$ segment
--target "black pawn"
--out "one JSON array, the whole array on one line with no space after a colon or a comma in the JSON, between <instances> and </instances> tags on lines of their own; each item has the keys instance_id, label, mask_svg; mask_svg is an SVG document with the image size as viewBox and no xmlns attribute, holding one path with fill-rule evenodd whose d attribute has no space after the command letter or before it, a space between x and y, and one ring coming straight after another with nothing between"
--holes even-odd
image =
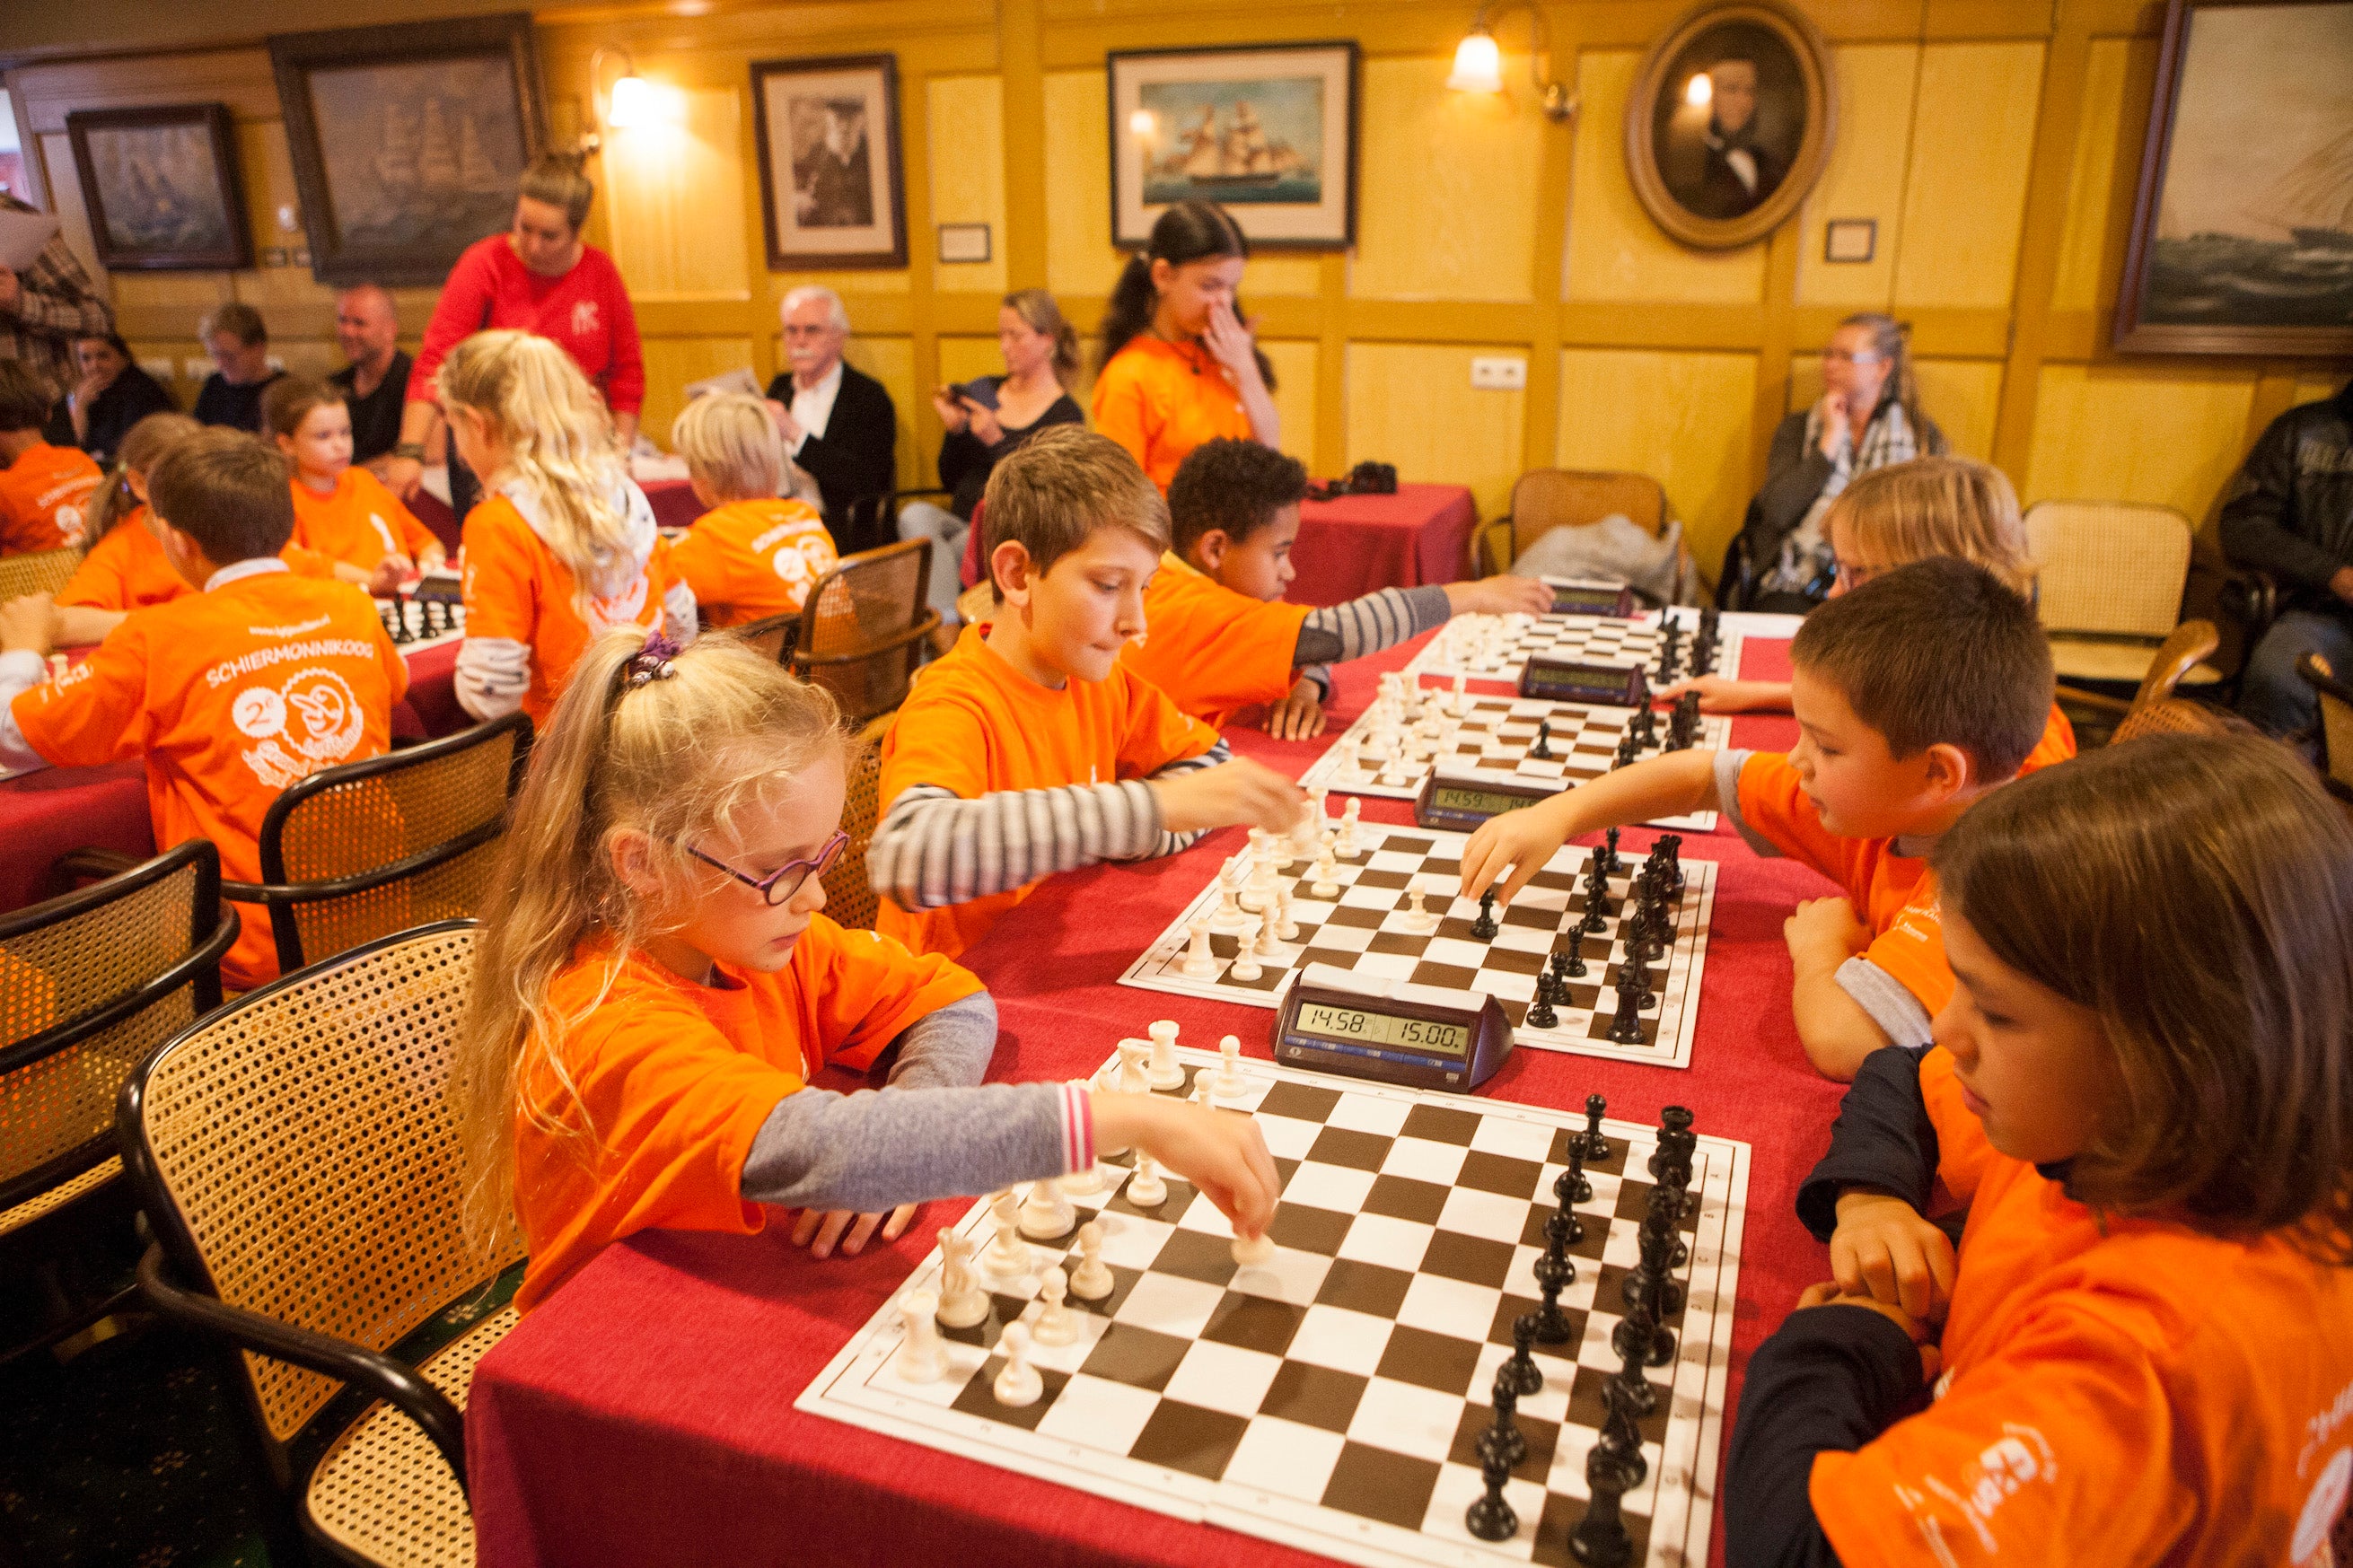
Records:
<instances>
[{"instance_id":1,"label":"black pawn","mask_svg":"<svg viewBox=\"0 0 2353 1568\"><path fill-rule=\"evenodd\" d=\"M407 614L408 601L396 595L391 602L391 619L395 629L393 639L396 644L406 645L414 643L417 639L409 626Z\"/></svg>"},{"instance_id":2,"label":"black pawn","mask_svg":"<svg viewBox=\"0 0 2353 1568\"><path fill-rule=\"evenodd\" d=\"M1526 755L1533 760L1553 760L1554 754L1549 745L1551 731L1548 720L1539 720L1534 744Z\"/></svg>"},{"instance_id":3,"label":"black pawn","mask_svg":"<svg viewBox=\"0 0 2353 1568\"><path fill-rule=\"evenodd\" d=\"M1620 827L1613 826L1607 829L1604 838L1604 847L1600 858L1606 874L1613 874L1620 869L1621 863L1619 852L1621 832Z\"/></svg>"},{"instance_id":4,"label":"black pawn","mask_svg":"<svg viewBox=\"0 0 2353 1568\"><path fill-rule=\"evenodd\" d=\"M1499 1369L1498 1384L1502 1384L1507 1376L1515 1394L1524 1396L1536 1394L1544 1385L1543 1374L1533 1360L1531 1348L1536 1338L1539 1326L1535 1313L1524 1313L1514 1318L1512 1332L1514 1352Z\"/></svg>"},{"instance_id":5,"label":"black pawn","mask_svg":"<svg viewBox=\"0 0 2353 1568\"><path fill-rule=\"evenodd\" d=\"M1481 941L1492 940L1499 934L1499 927L1493 913L1495 895L1492 889L1481 894L1479 900L1480 913L1469 930L1471 936Z\"/></svg>"},{"instance_id":6,"label":"black pawn","mask_svg":"<svg viewBox=\"0 0 2353 1568\"><path fill-rule=\"evenodd\" d=\"M1629 1486L1641 1484L1647 1473L1647 1461L1641 1451L1641 1436L1637 1420L1622 1384L1611 1378L1602 1384L1602 1394L1607 1412L1596 1447L1606 1453L1626 1477Z\"/></svg>"},{"instance_id":7,"label":"black pawn","mask_svg":"<svg viewBox=\"0 0 2353 1568\"><path fill-rule=\"evenodd\" d=\"M1485 1490L1466 1510L1465 1526L1473 1536L1483 1541L1499 1542L1512 1539L1518 1531L1518 1517L1503 1495L1504 1483L1509 1479L1511 1466L1497 1459L1482 1460L1482 1472Z\"/></svg>"},{"instance_id":8,"label":"black pawn","mask_svg":"<svg viewBox=\"0 0 2353 1568\"><path fill-rule=\"evenodd\" d=\"M1574 1215L1565 1209L1556 1212L1546 1221L1547 1248L1535 1262L1532 1268L1543 1298L1535 1316L1537 1342L1556 1345L1567 1342L1572 1335L1571 1322L1557 1303L1560 1292L1576 1279L1575 1263L1567 1253L1572 1227L1580 1226Z\"/></svg>"},{"instance_id":9,"label":"black pawn","mask_svg":"<svg viewBox=\"0 0 2353 1568\"><path fill-rule=\"evenodd\" d=\"M1570 1555L1586 1568L1620 1568L1631 1559L1632 1544L1620 1514L1620 1500L1627 1484L1622 1467L1598 1447L1589 1452L1587 1471L1590 1498L1586 1512L1567 1543Z\"/></svg>"},{"instance_id":10,"label":"black pawn","mask_svg":"<svg viewBox=\"0 0 2353 1568\"><path fill-rule=\"evenodd\" d=\"M1630 732L1623 736L1614 753L1611 771L1615 771L1630 764L1637 759L1638 748Z\"/></svg>"},{"instance_id":11,"label":"black pawn","mask_svg":"<svg viewBox=\"0 0 2353 1568\"><path fill-rule=\"evenodd\" d=\"M1556 982L1574 977L1582 977L1588 973L1588 968L1581 954L1585 932L1580 924L1570 929L1567 933L1570 943L1570 950L1565 954L1556 952L1554 956L1554 971Z\"/></svg>"},{"instance_id":12,"label":"black pawn","mask_svg":"<svg viewBox=\"0 0 2353 1568\"><path fill-rule=\"evenodd\" d=\"M1620 1377L1630 1386L1640 1384L1636 1396L1647 1402L1640 1413L1648 1414L1657 1396L1641 1372L1643 1365L1663 1366L1672 1358L1676 1348L1673 1333L1658 1321L1658 1293L1639 1269L1625 1276L1620 1289L1627 1300L1627 1312L1612 1331L1610 1344L1623 1363Z\"/></svg>"},{"instance_id":13,"label":"black pawn","mask_svg":"<svg viewBox=\"0 0 2353 1568\"><path fill-rule=\"evenodd\" d=\"M1586 1103L1587 1125L1583 1134L1586 1158L1598 1162L1609 1159L1611 1149L1600 1125L1607 1110L1606 1098L1598 1093L1588 1094Z\"/></svg>"},{"instance_id":14,"label":"black pawn","mask_svg":"<svg viewBox=\"0 0 2353 1568\"><path fill-rule=\"evenodd\" d=\"M1500 1370L1492 1389L1491 1398L1494 1415L1493 1423L1478 1437L1477 1447L1483 1460L1493 1450L1508 1467L1515 1467L1525 1458L1527 1451L1526 1438L1518 1428L1514 1417L1518 1393L1509 1378Z\"/></svg>"},{"instance_id":15,"label":"black pawn","mask_svg":"<svg viewBox=\"0 0 2353 1568\"><path fill-rule=\"evenodd\" d=\"M1565 1212L1572 1204L1592 1201L1593 1190L1590 1182L1584 1173L1584 1165L1590 1153L1588 1138L1582 1133L1571 1135L1568 1143L1568 1164L1556 1181L1554 1188L1556 1198Z\"/></svg>"},{"instance_id":16,"label":"black pawn","mask_svg":"<svg viewBox=\"0 0 2353 1568\"><path fill-rule=\"evenodd\" d=\"M1535 998L1525 1016L1526 1026L1534 1029L1549 1030L1558 1027L1559 1018L1554 1005L1556 998L1552 977L1548 972L1538 972Z\"/></svg>"}]
</instances>

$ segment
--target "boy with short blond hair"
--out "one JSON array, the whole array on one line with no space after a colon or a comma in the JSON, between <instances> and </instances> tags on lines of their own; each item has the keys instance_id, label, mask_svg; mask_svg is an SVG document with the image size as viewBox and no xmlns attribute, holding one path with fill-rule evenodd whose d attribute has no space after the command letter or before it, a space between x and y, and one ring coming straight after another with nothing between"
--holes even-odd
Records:
<instances>
[{"instance_id":1,"label":"boy with short blond hair","mask_svg":"<svg viewBox=\"0 0 2353 1568\"><path fill-rule=\"evenodd\" d=\"M80 546L84 538L84 510L103 477L95 462L79 448L48 445L42 434L54 395L39 373L22 360L0 358L0 555Z\"/></svg>"},{"instance_id":2,"label":"boy with short blond hair","mask_svg":"<svg viewBox=\"0 0 2353 1568\"><path fill-rule=\"evenodd\" d=\"M987 489L984 517L997 615L965 627L953 651L926 669L883 739L879 792L885 812L868 850L869 873L882 900L877 928L917 951L959 954L1048 875L1089 864L1173 853L1213 827L1247 824L1278 831L1295 823L1304 797L1295 784L1255 763L1230 760L1223 742L1117 661L1122 644L1145 630L1144 593L1169 541L1166 506L1134 458L1113 440L1073 426L1044 430L998 464Z\"/></svg>"},{"instance_id":3,"label":"boy with short blond hair","mask_svg":"<svg viewBox=\"0 0 2353 1568\"><path fill-rule=\"evenodd\" d=\"M688 465L692 489L706 510L671 550L671 563L693 591L702 625L708 626L736 626L801 610L813 585L839 563L836 547L818 509L786 493L791 464L764 400L745 394L713 394L692 399L672 424L671 445Z\"/></svg>"},{"instance_id":4,"label":"boy with short blond hair","mask_svg":"<svg viewBox=\"0 0 2353 1568\"><path fill-rule=\"evenodd\" d=\"M388 748L391 708L406 692L408 673L365 595L349 584L295 574L280 556L294 526L286 463L244 433L210 428L173 444L147 476L149 505L156 538L174 566L197 592L127 614L83 664L44 681L51 616L46 599L34 595L0 606L0 773L145 758L155 841L162 849L201 837L218 846L225 878L259 882L259 839L264 813L284 788L322 769L381 754ZM239 903L243 930L221 965L224 984L241 992L277 976L277 960L267 910Z\"/></svg>"},{"instance_id":5,"label":"boy with short blond hair","mask_svg":"<svg viewBox=\"0 0 2353 1568\"><path fill-rule=\"evenodd\" d=\"M1146 594L1148 635L1127 646L1122 662L1171 695L1182 710L1219 729L1244 709L1265 705L1267 731L1280 738L1305 738L1322 732L1331 682L1326 665L1374 653L1436 627L1459 613L1549 613L1552 592L1534 579L1499 576L1478 582L1380 590L1333 606L1287 604L1282 596L1296 574L1291 557L1309 481L1299 460L1253 441L1219 438L1196 447L1179 467L1166 491L1174 539Z\"/></svg>"},{"instance_id":6,"label":"boy with short blond hair","mask_svg":"<svg viewBox=\"0 0 2353 1568\"><path fill-rule=\"evenodd\" d=\"M1469 898L1497 883L1506 902L1570 836L1705 809L1721 809L1759 854L1797 858L1840 884L1846 896L1802 901L1784 927L1795 970L1792 1002L1800 1041L1818 1071L1850 1080L1868 1054L1888 1043L1926 1047L1930 1021L1953 994L1926 850L1978 798L2018 774L2042 738L2054 692L2050 647L2032 607L1983 566L1945 556L1906 564L1815 609L1791 642L1792 700L1802 739L1788 754L1694 750L1645 760L1541 804L1489 819L1463 852L1462 891Z\"/></svg>"}]
</instances>

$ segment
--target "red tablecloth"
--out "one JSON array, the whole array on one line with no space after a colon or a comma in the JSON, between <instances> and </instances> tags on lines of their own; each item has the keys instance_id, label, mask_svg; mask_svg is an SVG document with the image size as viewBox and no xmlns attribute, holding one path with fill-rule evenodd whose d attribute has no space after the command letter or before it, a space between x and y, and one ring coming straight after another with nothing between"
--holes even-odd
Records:
<instances>
[{"instance_id":1,"label":"red tablecloth","mask_svg":"<svg viewBox=\"0 0 2353 1568\"><path fill-rule=\"evenodd\" d=\"M1001 1563L1297 1563L1303 1553L1207 1526L1185 1523L793 1410L796 1395L931 1249L933 1232L968 1206L960 1199L932 1204L897 1245L820 1263L792 1248L780 1227L749 1239L657 1231L607 1249L488 1354L473 1381L467 1424L479 1562L491 1566L819 1562ZM1703 1131L1749 1142L1754 1149L1738 1288L1731 1399L1747 1354L1828 1264L1791 1214L1796 1184L1820 1152L1840 1091L1806 1067L1790 1018L1783 920L1792 903L1825 887L1808 871L1756 857L1731 832L1685 836L1685 855L1721 866L1692 1070L1677 1071L1542 1052L1519 1052L1482 1093L1564 1108L1599 1089L1616 1116L1650 1121L1669 1101L1692 1106ZM1115 978L1241 838L1231 830L1182 857L1060 877L1009 916L965 959L996 993L1004 1023L992 1078L1053 1079L1084 1075L1145 1020L1174 1016L1196 1046L1237 1032L1250 1057L1267 1058L1270 1012L1120 987ZM1236 749L1296 774L1326 742L1274 742L1261 731L1233 729ZM1398 650L1341 668L1338 714L1354 715L1370 697L1375 671L1403 662ZM1787 744L1795 725L1783 720L1740 720L1735 735L1743 744ZM1749 641L1746 673L1786 674L1780 647ZM1405 803L1366 800L1368 820L1409 822Z\"/></svg>"},{"instance_id":2,"label":"red tablecloth","mask_svg":"<svg viewBox=\"0 0 2353 1568\"><path fill-rule=\"evenodd\" d=\"M666 479L641 482L640 488L648 497L659 527L682 529L691 524L704 510L693 493L690 480ZM422 488L406 504L453 555L460 544L461 523L448 504Z\"/></svg>"},{"instance_id":3,"label":"red tablecloth","mask_svg":"<svg viewBox=\"0 0 2353 1568\"><path fill-rule=\"evenodd\" d=\"M1469 540L1478 519L1472 491L1459 485L1401 484L1394 495L1351 496L1301 504L1301 529L1291 557L1298 574L1284 596L1291 602L1318 606L1338 604L1387 586L1409 587L1457 581L1467 575Z\"/></svg>"}]
</instances>

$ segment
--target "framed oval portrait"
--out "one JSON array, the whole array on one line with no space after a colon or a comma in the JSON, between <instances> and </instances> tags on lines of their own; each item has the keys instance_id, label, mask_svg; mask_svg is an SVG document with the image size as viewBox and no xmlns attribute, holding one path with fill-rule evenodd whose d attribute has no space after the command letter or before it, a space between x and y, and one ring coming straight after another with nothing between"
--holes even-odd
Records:
<instances>
[{"instance_id":1,"label":"framed oval portrait","mask_svg":"<svg viewBox=\"0 0 2353 1568\"><path fill-rule=\"evenodd\" d=\"M1809 18L1780 0L1732 0L1704 5L1688 14L1652 47L1628 100L1625 136L1630 178L1640 199L1659 226L1684 245L1711 249L1739 247L1764 238L1794 213L1825 165L1833 135L1836 102L1830 54L1824 38Z\"/></svg>"}]
</instances>

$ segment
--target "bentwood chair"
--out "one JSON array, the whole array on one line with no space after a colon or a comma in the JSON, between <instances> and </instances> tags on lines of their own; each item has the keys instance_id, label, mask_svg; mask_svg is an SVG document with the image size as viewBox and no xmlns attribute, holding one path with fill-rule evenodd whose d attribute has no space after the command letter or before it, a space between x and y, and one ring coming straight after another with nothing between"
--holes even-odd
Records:
<instances>
[{"instance_id":1,"label":"bentwood chair","mask_svg":"<svg viewBox=\"0 0 2353 1568\"><path fill-rule=\"evenodd\" d=\"M788 666L800 627L800 612L796 610L724 629L765 658Z\"/></svg>"},{"instance_id":2,"label":"bentwood chair","mask_svg":"<svg viewBox=\"0 0 2353 1568\"><path fill-rule=\"evenodd\" d=\"M65 585L83 559L84 552L78 548L60 548L0 557L0 604L33 593L55 593Z\"/></svg>"},{"instance_id":3,"label":"bentwood chair","mask_svg":"<svg viewBox=\"0 0 2353 1568\"><path fill-rule=\"evenodd\" d=\"M2353 803L2353 688L2337 677L2326 659L2316 654L2306 654L2298 660L2297 674L2314 688L2320 704L2320 759L2324 778L2331 792Z\"/></svg>"},{"instance_id":4,"label":"bentwood chair","mask_svg":"<svg viewBox=\"0 0 2353 1568\"><path fill-rule=\"evenodd\" d=\"M219 960L237 935L238 919L220 902L217 851L209 841L193 840L105 881L0 918L0 1273L31 1272L49 1300L46 1323L29 1341L0 1349L0 1360L65 1338L132 1302L134 1290L76 1303L61 1279L56 1244L73 1229L120 1219L127 1233L130 1211L111 1133L112 1103L125 1079L159 1041L220 1005Z\"/></svg>"},{"instance_id":5,"label":"bentwood chair","mask_svg":"<svg viewBox=\"0 0 2353 1568\"><path fill-rule=\"evenodd\" d=\"M938 612L929 607L927 593L933 541L921 538L849 556L813 586L803 607L798 636L789 658L797 675L834 693L847 721L857 724L896 708L906 696L927 639L940 622Z\"/></svg>"},{"instance_id":6,"label":"bentwood chair","mask_svg":"<svg viewBox=\"0 0 2353 1568\"><path fill-rule=\"evenodd\" d=\"M2028 510L2024 521L2031 553L2037 565L2037 609L2050 637L2055 668L2061 682L2120 684L2143 680L2159 647L2177 631L2191 555L2191 529L2187 520L2170 508L2117 502L2045 500ZM2216 685L2223 676L2202 654L2177 677L2176 685L2193 689Z\"/></svg>"},{"instance_id":7,"label":"bentwood chair","mask_svg":"<svg viewBox=\"0 0 2353 1568\"><path fill-rule=\"evenodd\" d=\"M1579 471L1546 468L1526 471L1514 485L1509 514L1480 526L1474 536L1473 564L1478 576L1501 573L1542 535L1558 527L1589 525L1612 515L1622 515L1655 538L1662 533L1668 519L1668 502L1660 482L1647 475L1619 471Z\"/></svg>"},{"instance_id":8,"label":"bentwood chair","mask_svg":"<svg viewBox=\"0 0 2353 1568\"><path fill-rule=\"evenodd\" d=\"M948 498L953 491L934 487L899 490L855 498L845 510L843 528L837 546L844 555L888 545L898 539L898 515L904 501L921 498Z\"/></svg>"},{"instance_id":9,"label":"bentwood chair","mask_svg":"<svg viewBox=\"0 0 2353 1568\"><path fill-rule=\"evenodd\" d=\"M880 816L879 777L881 742L892 720L888 714L867 722L851 743L842 828L848 835L847 846L822 878L827 897L826 914L842 927L874 928L880 900L868 881L866 852Z\"/></svg>"},{"instance_id":10,"label":"bentwood chair","mask_svg":"<svg viewBox=\"0 0 2353 1568\"><path fill-rule=\"evenodd\" d=\"M471 1568L462 1412L475 1363L517 1321L497 1294L522 1248L512 1237L484 1255L461 1229L465 1159L449 1091L476 952L472 921L446 921L383 939L252 992L169 1039L132 1073L117 1105L117 1142L156 1238L140 1265L141 1289L161 1314L218 1339L228 1380L241 1391L254 1457L270 1483L267 1541L272 1562L301 1562L305 1545L336 1562ZM464 1331L426 1354L411 1349L454 1323Z\"/></svg>"}]
</instances>

